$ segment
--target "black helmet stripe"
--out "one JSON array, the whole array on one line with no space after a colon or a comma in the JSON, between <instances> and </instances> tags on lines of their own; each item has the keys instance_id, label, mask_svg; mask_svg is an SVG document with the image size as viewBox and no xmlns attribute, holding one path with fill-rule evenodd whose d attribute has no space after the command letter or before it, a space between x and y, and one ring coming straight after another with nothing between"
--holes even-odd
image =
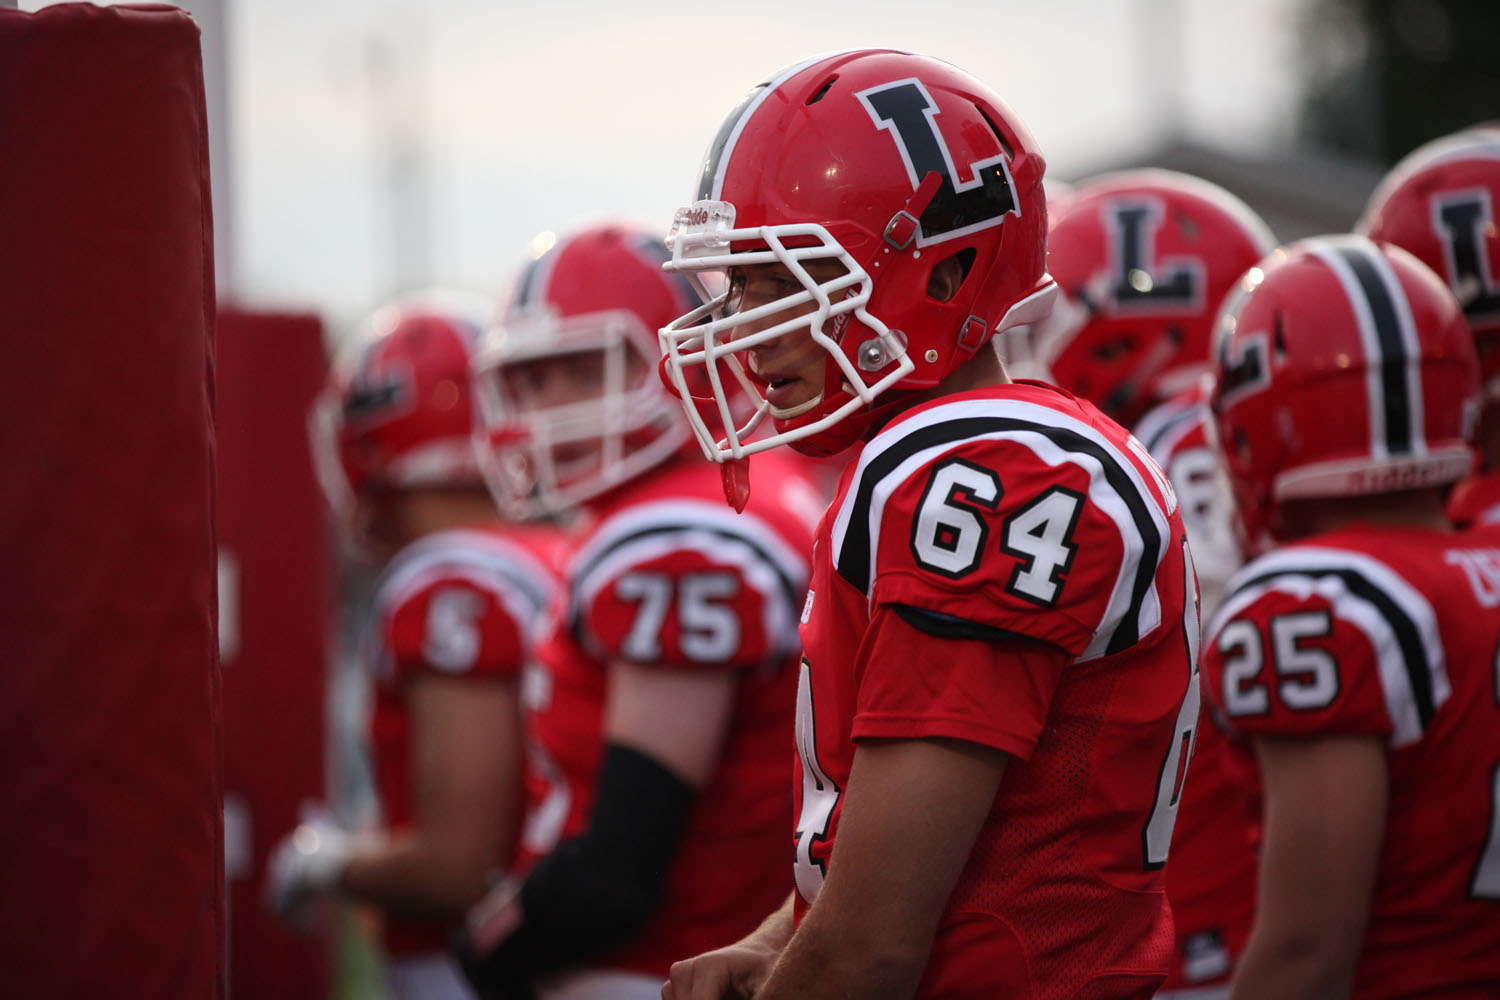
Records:
<instances>
[{"instance_id":1,"label":"black helmet stripe","mask_svg":"<svg viewBox=\"0 0 1500 1000\"><path fill-rule=\"evenodd\" d=\"M1372 451L1376 457L1426 452L1420 372L1421 350L1407 299L1392 268L1374 244L1361 236L1318 241L1317 253L1339 277L1358 323L1368 362Z\"/></svg>"},{"instance_id":2,"label":"black helmet stripe","mask_svg":"<svg viewBox=\"0 0 1500 1000\"><path fill-rule=\"evenodd\" d=\"M544 303L556 261L561 256L566 239L555 244L532 261L526 266L517 282L515 297L508 309L515 310Z\"/></svg>"},{"instance_id":3,"label":"black helmet stripe","mask_svg":"<svg viewBox=\"0 0 1500 1000\"><path fill-rule=\"evenodd\" d=\"M668 284L673 287L679 298L679 306L685 311L691 310L700 304L699 297L684 274L680 272L664 272L661 266L671 260L671 254L660 237L643 234L630 240L629 245L633 253L651 269L661 271Z\"/></svg>"}]
</instances>

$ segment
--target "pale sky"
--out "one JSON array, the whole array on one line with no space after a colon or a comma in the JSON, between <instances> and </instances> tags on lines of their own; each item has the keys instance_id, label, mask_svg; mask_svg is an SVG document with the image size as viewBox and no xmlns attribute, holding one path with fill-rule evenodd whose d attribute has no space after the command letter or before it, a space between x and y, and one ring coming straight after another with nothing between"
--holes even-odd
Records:
<instances>
[{"instance_id":1,"label":"pale sky","mask_svg":"<svg viewBox=\"0 0 1500 1000\"><path fill-rule=\"evenodd\" d=\"M390 184L381 180L382 137L405 128L428 183L410 205L428 228L430 279L498 296L536 232L570 228L604 215L632 217L664 228L688 195L704 149L721 120L746 90L772 71L815 53L867 44L907 48L949 60L988 83L1028 122L1055 175L1068 179L1152 149L1176 115L1189 137L1233 151L1283 148L1289 141L1294 110L1296 17L1306 0L1080 0L957 2L886 0L818 5L794 0L765 0L754 5L578 2L523 5L485 0L193 0L184 5L207 16L222 2L226 29L228 111L232 213L220 222L232 245L233 281L241 300L255 307L312 309L341 326L399 288ZM389 69L371 72L371 51L386 51ZM420 230L407 227L406 247L421 247ZM1160 26L1176 24L1176 41Z\"/></svg>"}]
</instances>

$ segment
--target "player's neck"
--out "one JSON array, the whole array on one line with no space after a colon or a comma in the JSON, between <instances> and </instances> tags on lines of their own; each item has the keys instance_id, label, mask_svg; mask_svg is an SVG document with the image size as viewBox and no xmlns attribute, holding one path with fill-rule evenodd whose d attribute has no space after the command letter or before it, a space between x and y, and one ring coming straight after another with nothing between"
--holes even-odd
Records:
<instances>
[{"instance_id":1,"label":"player's neck","mask_svg":"<svg viewBox=\"0 0 1500 1000\"><path fill-rule=\"evenodd\" d=\"M1010 383L1010 379L992 341L971 358L957 366L936 385L926 390L914 394L911 402L905 408L953 394Z\"/></svg>"},{"instance_id":2,"label":"player's neck","mask_svg":"<svg viewBox=\"0 0 1500 1000\"><path fill-rule=\"evenodd\" d=\"M1474 444L1479 453L1479 464L1477 472L1492 472L1500 470L1500 402L1488 402L1482 408Z\"/></svg>"},{"instance_id":3,"label":"player's neck","mask_svg":"<svg viewBox=\"0 0 1500 1000\"><path fill-rule=\"evenodd\" d=\"M1302 537L1324 534L1350 527L1411 528L1447 531L1451 526L1446 516L1442 492L1438 487L1400 492L1352 497L1290 501L1283 504L1282 519L1293 536Z\"/></svg>"},{"instance_id":4,"label":"player's neck","mask_svg":"<svg viewBox=\"0 0 1500 1000\"><path fill-rule=\"evenodd\" d=\"M405 542L410 542L439 531L497 523L501 520L489 495L479 490L418 490L404 491L396 501L398 508L396 512L399 531Z\"/></svg>"},{"instance_id":5,"label":"player's neck","mask_svg":"<svg viewBox=\"0 0 1500 1000\"><path fill-rule=\"evenodd\" d=\"M880 419L873 423L866 432L865 439L871 438L894 417L920 404L951 395L971 390L1006 384L1012 381L1007 373L992 340L973 357L959 365L935 385L927 389L908 393Z\"/></svg>"}]
</instances>

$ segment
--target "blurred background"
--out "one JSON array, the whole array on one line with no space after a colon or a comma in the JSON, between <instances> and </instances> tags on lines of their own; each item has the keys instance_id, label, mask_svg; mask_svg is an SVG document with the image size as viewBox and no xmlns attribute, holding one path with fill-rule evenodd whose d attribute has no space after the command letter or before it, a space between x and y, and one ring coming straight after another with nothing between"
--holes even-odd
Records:
<instances>
[{"instance_id":1,"label":"blurred background","mask_svg":"<svg viewBox=\"0 0 1500 1000\"><path fill-rule=\"evenodd\" d=\"M205 32L221 295L257 308L316 309L334 332L394 292L436 281L497 293L535 235L609 213L665 225L685 198L706 142L742 93L774 70L817 52L872 44L911 48L952 61L992 85L1027 120L1049 161L1049 174L1070 180L1116 166L1153 163L1205 174L1253 203L1283 238L1348 226L1382 169L1418 142L1500 112L1500 5L1484 0L986 0L912 4L899 0L827 5L769 0L751 6L644 2L494 3L481 0L187 0Z\"/></svg>"},{"instance_id":2,"label":"blurred background","mask_svg":"<svg viewBox=\"0 0 1500 1000\"><path fill-rule=\"evenodd\" d=\"M779 68L821 51L869 45L902 46L950 60L992 85L1030 125L1055 177L1070 181L1124 166L1162 165L1213 179L1251 203L1282 239L1349 228L1384 170L1420 142L1500 114L1500 5L1491 0L1012 0L816 5L787 0L733 6L591 0L527 5L469 0L185 0L201 27L210 136L219 312L217 424L220 654L224 680L230 992L234 998L377 997L375 962L353 916L344 913L337 948L296 940L258 905L263 856L306 798L327 797L347 819L369 806L359 742L364 689L348 654L331 656L330 625L348 620L369 580L336 565L307 452L305 409L321 383L327 350L369 309L401 292L437 282L498 296L529 253L547 248L547 234L612 214L664 227L687 199L707 141L744 92ZM317 763L333 744L326 785Z\"/></svg>"}]
</instances>

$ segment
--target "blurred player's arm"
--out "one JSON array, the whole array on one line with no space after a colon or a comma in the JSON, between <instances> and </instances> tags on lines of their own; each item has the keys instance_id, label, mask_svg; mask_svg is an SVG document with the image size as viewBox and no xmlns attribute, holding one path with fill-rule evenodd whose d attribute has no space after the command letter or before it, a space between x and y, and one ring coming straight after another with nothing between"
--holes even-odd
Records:
<instances>
[{"instance_id":1,"label":"blurred player's arm","mask_svg":"<svg viewBox=\"0 0 1500 1000\"><path fill-rule=\"evenodd\" d=\"M1376 871L1386 825L1387 779L1384 746L1374 737L1262 738L1254 739L1264 788L1265 826L1256 916L1251 937L1233 981L1232 998L1336 998L1349 996L1367 922Z\"/></svg>"},{"instance_id":2,"label":"blurred player's arm","mask_svg":"<svg viewBox=\"0 0 1500 1000\"><path fill-rule=\"evenodd\" d=\"M762 921L755 931L731 945L674 963L662 991L662 1000L750 1000L756 996L792 936L794 927L794 897L789 895L783 905Z\"/></svg>"},{"instance_id":3,"label":"blurred player's arm","mask_svg":"<svg viewBox=\"0 0 1500 1000\"><path fill-rule=\"evenodd\" d=\"M727 669L688 669L645 666L621 662L611 667L609 700L606 712L605 737L608 744L628 747L650 758L694 788L702 786L718 762L738 686L739 674Z\"/></svg>"},{"instance_id":4,"label":"blurred player's arm","mask_svg":"<svg viewBox=\"0 0 1500 1000\"><path fill-rule=\"evenodd\" d=\"M949 739L865 740L857 744L828 873L815 901L756 1000L786 1000L811 996L836 996L858 1000L912 997L919 983L944 909L994 801L1009 755L978 743Z\"/></svg>"},{"instance_id":5,"label":"blurred player's arm","mask_svg":"<svg viewBox=\"0 0 1500 1000\"><path fill-rule=\"evenodd\" d=\"M656 913L664 876L676 853L695 794L717 765L741 676L728 668L689 669L617 662L611 665L604 734L606 743L596 798L587 828L541 860L521 885L501 887L478 907L458 952L466 974L482 994L502 995L541 972L582 962L632 939Z\"/></svg>"},{"instance_id":6,"label":"blurred player's arm","mask_svg":"<svg viewBox=\"0 0 1500 1000\"><path fill-rule=\"evenodd\" d=\"M381 846L352 855L338 880L344 892L391 909L421 914L455 915L476 901L486 888L486 875L509 859L519 818L521 767L518 690L515 678L478 680L445 677L428 672L407 679L407 699L412 715L412 779L417 828L393 836Z\"/></svg>"},{"instance_id":7,"label":"blurred player's arm","mask_svg":"<svg viewBox=\"0 0 1500 1000\"><path fill-rule=\"evenodd\" d=\"M518 818L521 773L517 684L511 679L474 680L423 673L407 678L407 697L412 729L412 776L416 827L388 836L370 833L351 834L323 815L309 816L273 850L268 867L267 898L272 909L294 925L309 925L319 900L335 890L409 914L450 917L460 914L483 893L487 873L509 858Z\"/></svg>"}]
</instances>

